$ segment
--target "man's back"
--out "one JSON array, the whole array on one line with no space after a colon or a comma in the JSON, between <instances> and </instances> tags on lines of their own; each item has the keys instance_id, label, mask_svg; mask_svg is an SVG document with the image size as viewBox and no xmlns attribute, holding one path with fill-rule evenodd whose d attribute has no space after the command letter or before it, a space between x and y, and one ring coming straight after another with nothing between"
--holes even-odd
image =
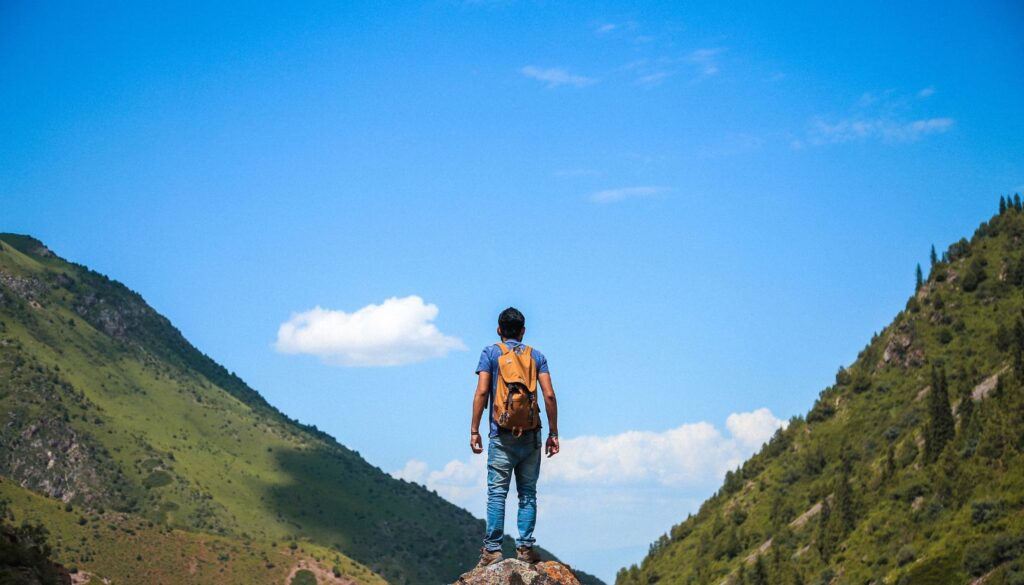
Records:
<instances>
[{"instance_id":1,"label":"man's back","mask_svg":"<svg viewBox=\"0 0 1024 585\"><path fill-rule=\"evenodd\" d=\"M525 319L519 311L510 307L501 313L498 320L498 332L502 343L487 346L482 351L476 370L478 381L473 403L470 446L473 452L479 454L484 450L478 427L486 405L489 418L487 516L486 528L479 566L487 565L501 560L501 543L504 536L505 503L512 476L515 476L519 502L517 521L520 535L516 541L518 559L536 563L533 532L536 521L536 487L540 472L542 427L538 416L535 424L503 428L493 414L500 385L503 393L512 392L533 393L531 407L536 403L536 387L529 388L535 379L543 395L549 431L544 449L549 458L558 453L557 406L547 361L543 353L531 347L529 355L532 359L526 360L526 347L522 342L525 331ZM519 363L527 362L532 369L524 379L529 380L525 385L503 379L499 362L505 351L519 352Z\"/></svg>"}]
</instances>

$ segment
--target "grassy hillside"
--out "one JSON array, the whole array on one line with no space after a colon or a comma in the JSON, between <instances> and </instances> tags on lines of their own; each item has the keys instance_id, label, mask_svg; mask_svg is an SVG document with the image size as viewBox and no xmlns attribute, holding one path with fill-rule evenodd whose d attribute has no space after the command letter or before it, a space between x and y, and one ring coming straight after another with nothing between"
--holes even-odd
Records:
<instances>
[{"instance_id":1,"label":"grassy hillside","mask_svg":"<svg viewBox=\"0 0 1024 585\"><path fill-rule=\"evenodd\" d=\"M143 583L241 585L256 583L288 584L290 575L297 566L316 567L331 578L321 582L340 584L357 583L382 585L386 582L365 567L330 549L307 542L292 548L290 543L233 538L173 529L135 515L69 504L34 493L5 480L0 482L0 500L11 515L10 524L17 525L43 526L51 555L86 582L98 585L107 579L116 584Z\"/></svg>"},{"instance_id":2,"label":"grassy hillside","mask_svg":"<svg viewBox=\"0 0 1024 585\"><path fill-rule=\"evenodd\" d=\"M892 324L870 341L853 364L839 370L834 384L824 389L806 417L797 417L739 469L728 474L721 489L694 514L657 541L641 564L620 571L616 584L897 584L918 585L974 583L992 585L1024 583L1024 369L1024 214L1018 200L1000 204L1000 213L979 228L971 239L955 242L934 264Z\"/></svg>"},{"instance_id":3,"label":"grassy hillside","mask_svg":"<svg viewBox=\"0 0 1024 585\"><path fill-rule=\"evenodd\" d=\"M196 539L216 538L271 555L278 545L313 550L323 558L336 559L361 582L375 582L370 570L392 583L448 583L476 561L483 529L482 522L418 485L394 479L315 428L302 425L275 410L241 380L192 346L171 324L128 288L84 267L59 258L36 239L0 233L0 472L21 487L89 511L87 521L107 522L106 512L150 526L154 544L167 541L158 535L177 534L193 545ZM120 575L118 551L128 550L108 538L119 531L100 529L83 534L95 550L83 556L65 546L57 547L57 559L100 574ZM24 499L19 513L37 517L48 526L56 519L47 512L55 506ZM261 569L255 582L281 582ZM239 583L250 569L239 563Z\"/></svg>"}]
</instances>

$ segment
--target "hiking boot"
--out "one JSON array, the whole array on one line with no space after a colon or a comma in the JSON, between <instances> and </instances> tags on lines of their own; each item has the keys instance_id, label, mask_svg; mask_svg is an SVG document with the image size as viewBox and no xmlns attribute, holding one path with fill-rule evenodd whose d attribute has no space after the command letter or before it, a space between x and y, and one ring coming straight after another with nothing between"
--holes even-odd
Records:
<instances>
[{"instance_id":1,"label":"hiking boot","mask_svg":"<svg viewBox=\"0 0 1024 585\"><path fill-rule=\"evenodd\" d=\"M502 553L500 549L496 551L489 551L485 548L482 547L479 561L476 568L484 567L498 562L503 559Z\"/></svg>"},{"instance_id":2,"label":"hiking boot","mask_svg":"<svg viewBox=\"0 0 1024 585\"><path fill-rule=\"evenodd\" d=\"M534 551L533 547L522 546L517 548L517 559L532 564L538 563L540 559L536 552Z\"/></svg>"}]
</instances>

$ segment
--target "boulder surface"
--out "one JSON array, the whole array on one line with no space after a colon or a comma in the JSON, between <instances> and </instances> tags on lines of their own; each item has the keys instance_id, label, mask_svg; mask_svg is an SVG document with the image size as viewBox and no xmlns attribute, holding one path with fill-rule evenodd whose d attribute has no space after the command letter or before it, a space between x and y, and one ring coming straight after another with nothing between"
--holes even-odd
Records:
<instances>
[{"instance_id":1,"label":"boulder surface","mask_svg":"<svg viewBox=\"0 0 1024 585\"><path fill-rule=\"evenodd\" d=\"M476 568L462 575L454 585L581 585L569 566L553 561L548 561L532 564L514 559L507 559L483 568Z\"/></svg>"}]
</instances>

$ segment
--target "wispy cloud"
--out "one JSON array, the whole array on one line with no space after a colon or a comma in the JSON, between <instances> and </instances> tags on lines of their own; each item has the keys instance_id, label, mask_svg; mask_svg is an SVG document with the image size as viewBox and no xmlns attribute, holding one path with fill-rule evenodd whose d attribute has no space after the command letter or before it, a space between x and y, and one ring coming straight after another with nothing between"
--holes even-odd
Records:
<instances>
[{"instance_id":1,"label":"wispy cloud","mask_svg":"<svg viewBox=\"0 0 1024 585\"><path fill-rule=\"evenodd\" d=\"M817 116L811 119L803 136L792 141L792 146L798 149L802 147L874 141L889 143L909 143L916 142L931 136L947 133L956 126L954 118L945 116L927 117L914 116L914 110L920 103L915 97L922 99L934 94L934 88L928 87L909 95L892 89L876 92L866 92L860 95L847 115L835 116Z\"/></svg>"},{"instance_id":2,"label":"wispy cloud","mask_svg":"<svg viewBox=\"0 0 1024 585\"><path fill-rule=\"evenodd\" d=\"M641 198L654 196L669 191L668 187L658 186L637 186L633 187L618 188L599 191L591 194L589 198L592 203L605 204L619 202L628 199Z\"/></svg>"},{"instance_id":3,"label":"wispy cloud","mask_svg":"<svg viewBox=\"0 0 1024 585\"><path fill-rule=\"evenodd\" d=\"M618 24L612 23L603 23L595 26L594 32L599 35L603 35L608 34L620 28Z\"/></svg>"},{"instance_id":4,"label":"wispy cloud","mask_svg":"<svg viewBox=\"0 0 1024 585\"><path fill-rule=\"evenodd\" d=\"M724 50L723 48L701 48L693 51L687 55L686 60L696 65L703 76L709 76L716 75L719 71L719 59Z\"/></svg>"},{"instance_id":5,"label":"wispy cloud","mask_svg":"<svg viewBox=\"0 0 1024 585\"><path fill-rule=\"evenodd\" d=\"M666 79L672 76L675 73L671 71L655 71L655 72L643 75L637 78L636 83L646 87L655 87L662 84Z\"/></svg>"},{"instance_id":6,"label":"wispy cloud","mask_svg":"<svg viewBox=\"0 0 1024 585\"><path fill-rule=\"evenodd\" d=\"M565 85L576 87L584 87L596 83L596 79L590 77L574 74L563 68L555 67L546 68L532 65L528 65L520 69L520 73L525 76L546 83L548 88L553 88Z\"/></svg>"},{"instance_id":7,"label":"wispy cloud","mask_svg":"<svg viewBox=\"0 0 1024 585\"><path fill-rule=\"evenodd\" d=\"M955 120L947 117L939 117L905 121L883 118L852 118L830 121L820 118L813 120L806 138L806 143L812 145L838 144L865 141L874 139L889 142L914 142L928 136L947 132L955 126Z\"/></svg>"},{"instance_id":8,"label":"wispy cloud","mask_svg":"<svg viewBox=\"0 0 1024 585\"><path fill-rule=\"evenodd\" d=\"M318 357L326 364L352 367L367 366L396 366L443 357L450 352L467 349L459 338L442 334L433 323L439 312L437 305L425 303L420 297L414 295L401 298L389 298L379 305L371 304L350 313L344 311L324 309L318 306L308 311L296 313L279 327L275 348L278 352L288 354L310 354Z\"/></svg>"}]
</instances>

